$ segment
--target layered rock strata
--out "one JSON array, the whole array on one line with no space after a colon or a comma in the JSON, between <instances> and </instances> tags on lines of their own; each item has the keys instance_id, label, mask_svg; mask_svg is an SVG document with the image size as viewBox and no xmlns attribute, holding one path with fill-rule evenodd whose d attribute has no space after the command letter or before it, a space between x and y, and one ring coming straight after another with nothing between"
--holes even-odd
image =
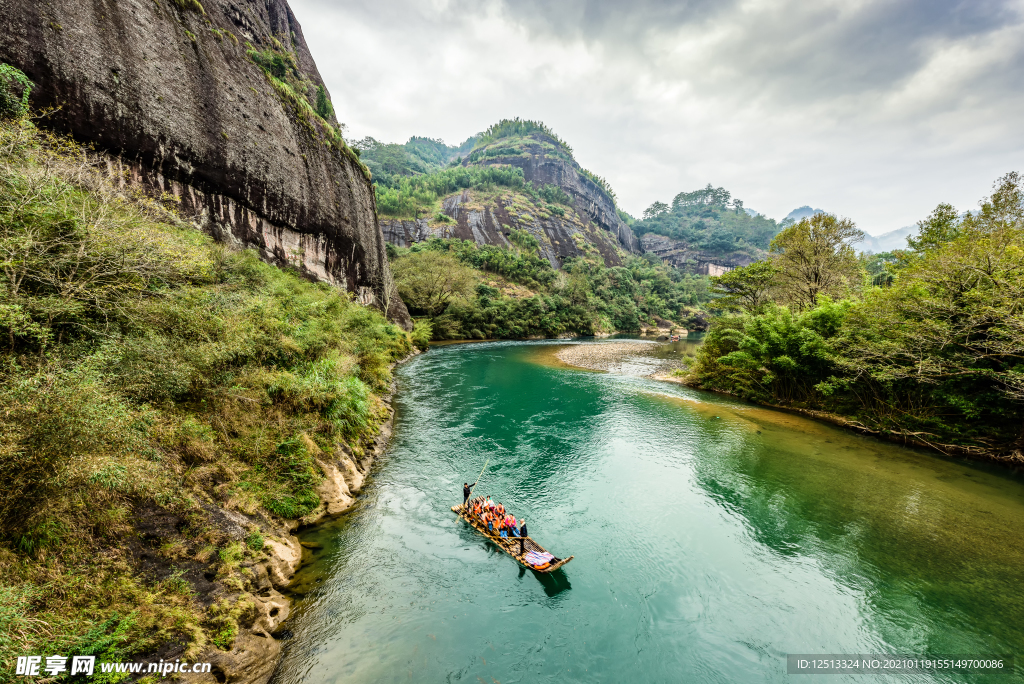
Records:
<instances>
[{"instance_id":1,"label":"layered rock strata","mask_svg":"<svg viewBox=\"0 0 1024 684\"><path fill-rule=\"evenodd\" d=\"M535 134L535 144L524 145L522 154L488 157L474 161L471 165L497 165L521 168L527 181L538 188L548 185L558 186L569 198L571 205L563 216L515 212L512 199L479 200L475 190L466 190L443 198L442 211L451 221L421 218L416 220L382 219L380 223L383 236L390 243L403 247L434 237L470 240L482 245L509 245L508 236L512 228L526 230L538 240L541 254L557 269L565 259L584 254L589 245L598 251L608 266L622 265L621 252L639 253L642 247L631 229L618 216L613 199L596 183L583 173L575 162L548 154L542 143L555 146L558 142L541 134ZM469 156L463 165L471 164Z\"/></svg>"},{"instance_id":2,"label":"layered rock strata","mask_svg":"<svg viewBox=\"0 0 1024 684\"><path fill-rule=\"evenodd\" d=\"M170 202L216 237L259 250L264 259L280 265L294 265L309 276L351 291L364 303L373 303L389 278L383 240L376 222L374 194L367 175L355 156L323 125L338 126L333 114L324 122L310 112L308 93L292 97L253 61L252 53L285 55L311 91L324 86L296 19L285 0L101 0L83 3L69 0L1 0L0 9L0 60L22 69L35 84L31 103L38 109L55 108L39 122L113 156L111 169ZM404 305L396 298L389 315L406 326L410 323Z\"/></svg>"}]
</instances>

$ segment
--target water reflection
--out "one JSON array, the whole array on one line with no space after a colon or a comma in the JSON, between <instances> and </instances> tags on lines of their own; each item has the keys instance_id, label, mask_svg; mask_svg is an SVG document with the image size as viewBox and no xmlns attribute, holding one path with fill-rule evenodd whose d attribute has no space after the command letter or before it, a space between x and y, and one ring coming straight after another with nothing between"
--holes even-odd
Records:
<instances>
[{"instance_id":1,"label":"water reflection","mask_svg":"<svg viewBox=\"0 0 1024 684\"><path fill-rule=\"evenodd\" d=\"M902 651L939 653L1011 651L1024 640L1024 600L1017 590L1024 577L1024 485L1004 474L874 442L797 417L768 411L642 378L586 373L532 364L529 345L497 344L433 351L402 369L398 424L393 450L378 466L361 508L302 536L320 546L296 579L295 590L304 596L286 627L295 633L275 682L524 681L786 681L785 653ZM487 454L493 458L480 487L529 520L531 534L558 556L575 554L575 560L552 575L528 572L450 513L463 482L476 475Z\"/></svg>"}]
</instances>

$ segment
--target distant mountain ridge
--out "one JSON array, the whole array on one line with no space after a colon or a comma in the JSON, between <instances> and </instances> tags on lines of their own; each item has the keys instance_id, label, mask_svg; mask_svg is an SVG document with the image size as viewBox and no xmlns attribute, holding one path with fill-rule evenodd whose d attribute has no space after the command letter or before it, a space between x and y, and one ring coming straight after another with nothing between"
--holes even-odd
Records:
<instances>
[{"instance_id":1,"label":"distant mountain ridge","mask_svg":"<svg viewBox=\"0 0 1024 684\"><path fill-rule=\"evenodd\" d=\"M805 205L795 209L788 214L782 221L783 222L789 221L796 222L804 218L808 218L817 214L826 213L823 209L817 208L813 208L809 205Z\"/></svg>"},{"instance_id":2,"label":"distant mountain ridge","mask_svg":"<svg viewBox=\"0 0 1024 684\"><path fill-rule=\"evenodd\" d=\"M915 233L918 226L915 224L890 231L878 236L872 236L865 234L865 239L853 245L858 251L878 253L885 252L889 252L899 249L906 249L908 246L906 241L907 237Z\"/></svg>"}]
</instances>

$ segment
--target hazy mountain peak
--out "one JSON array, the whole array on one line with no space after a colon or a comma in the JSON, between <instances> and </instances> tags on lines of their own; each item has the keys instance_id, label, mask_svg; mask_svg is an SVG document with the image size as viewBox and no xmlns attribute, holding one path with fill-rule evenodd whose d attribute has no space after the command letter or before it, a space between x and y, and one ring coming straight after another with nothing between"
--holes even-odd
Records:
<instances>
[{"instance_id":1,"label":"hazy mountain peak","mask_svg":"<svg viewBox=\"0 0 1024 684\"><path fill-rule=\"evenodd\" d=\"M796 221L818 214L825 213L825 211L819 208L813 208L809 205L805 205L791 211L783 220L789 219Z\"/></svg>"}]
</instances>

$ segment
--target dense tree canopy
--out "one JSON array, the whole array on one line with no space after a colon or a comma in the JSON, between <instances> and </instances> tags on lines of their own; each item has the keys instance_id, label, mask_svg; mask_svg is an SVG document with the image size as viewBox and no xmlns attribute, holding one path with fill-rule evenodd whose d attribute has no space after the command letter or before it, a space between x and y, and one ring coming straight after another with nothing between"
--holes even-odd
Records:
<instances>
[{"instance_id":1,"label":"dense tree canopy","mask_svg":"<svg viewBox=\"0 0 1024 684\"><path fill-rule=\"evenodd\" d=\"M910 250L863 260L874 273L864 274L848 246L858 233L853 225L823 214L803 220L776 237L772 266L780 269L779 288L770 290L774 301L767 303L741 297L753 275L750 269L717 282L743 310L715 321L693 371L696 382L765 402L824 409L847 416L867 429L897 434L944 450L966 449L1024 463L1024 183L1016 172L1002 177L977 214L961 214L945 203L919 224L917 235L909 239Z\"/></svg>"},{"instance_id":2,"label":"dense tree canopy","mask_svg":"<svg viewBox=\"0 0 1024 684\"><path fill-rule=\"evenodd\" d=\"M706 276L685 275L653 258L628 257L624 266L607 268L600 257L592 254L567 260L562 272L555 271L546 260L537 256L537 243L513 234L513 248L478 245L470 241L433 239L396 251L395 272L399 288L413 315L428 315L436 339L499 337L551 336L566 333L589 334L602 330L635 331L662 318L691 326L703 324L703 313L700 307L711 299ZM477 288L447 288L451 295L443 299L427 296L424 282L439 283L440 263L434 253L472 268ZM502 285L504 292L490 283ZM451 261L444 268L451 271Z\"/></svg>"},{"instance_id":3,"label":"dense tree canopy","mask_svg":"<svg viewBox=\"0 0 1024 684\"><path fill-rule=\"evenodd\" d=\"M720 187L716 188L710 185L692 192L681 192L674 197L670 205L660 201L655 202L644 211L642 219L632 225L634 232L639 236L649 232L684 241L692 247L706 252L719 254L738 253L757 258L763 257L773 237L778 233L780 226L774 220L758 215L752 215L744 209L742 201L732 198L730 191Z\"/></svg>"},{"instance_id":4,"label":"dense tree canopy","mask_svg":"<svg viewBox=\"0 0 1024 684\"><path fill-rule=\"evenodd\" d=\"M784 229L771 241L770 250L778 266L779 293L797 309L813 308L821 295L841 297L860 284L862 279L860 265L852 244L864 238L862 234L849 219L840 219L830 214L816 214Z\"/></svg>"}]
</instances>

